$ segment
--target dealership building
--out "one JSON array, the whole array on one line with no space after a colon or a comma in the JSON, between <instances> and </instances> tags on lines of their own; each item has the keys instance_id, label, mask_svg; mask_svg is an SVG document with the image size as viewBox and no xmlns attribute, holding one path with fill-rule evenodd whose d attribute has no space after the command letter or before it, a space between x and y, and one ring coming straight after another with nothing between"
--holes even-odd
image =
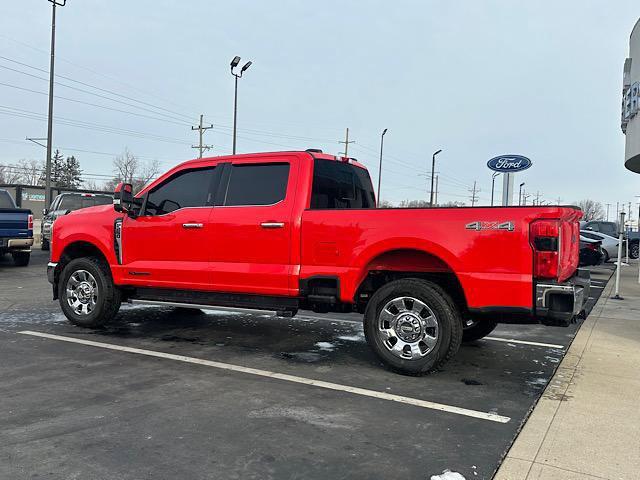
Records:
<instances>
[{"instance_id":1,"label":"dealership building","mask_svg":"<svg viewBox=\"0 0 640 480\"><path fill-rule=\"evenodd\" d=\"M624 61L622 100L621 124L622 130L626 134L625 154L625 164L626 168L636 173L640 173L640 18L636 23L630 36L629 57Z\"/></svg>"}]
</instances>

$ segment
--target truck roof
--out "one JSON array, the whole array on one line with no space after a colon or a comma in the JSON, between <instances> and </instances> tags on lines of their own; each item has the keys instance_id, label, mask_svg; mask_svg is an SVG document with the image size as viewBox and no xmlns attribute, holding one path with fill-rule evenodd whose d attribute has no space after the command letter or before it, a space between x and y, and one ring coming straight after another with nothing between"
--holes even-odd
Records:
<instances>
[{"instance_id":1,"label":"truck roof","mask_svg":"<svg viewBox=\"0 0 640 480\"><path fill-rule=\"evenodd\" d=\"M160 177L165 177L167 173L172 172L176 169L191 165L197 165L203 163L209 163L212 161L219 163L235 159L250 158L271 157L278 154L305 154L314 159L318 159L349 162L351 164L367 170L366 166L359 162L355 158L338 156L327 154L318 149L309 149L305 150L277 151L251 153L231 155L226 155L198 158L182 162L172 168Z\"/></svg>"}]
</instances>

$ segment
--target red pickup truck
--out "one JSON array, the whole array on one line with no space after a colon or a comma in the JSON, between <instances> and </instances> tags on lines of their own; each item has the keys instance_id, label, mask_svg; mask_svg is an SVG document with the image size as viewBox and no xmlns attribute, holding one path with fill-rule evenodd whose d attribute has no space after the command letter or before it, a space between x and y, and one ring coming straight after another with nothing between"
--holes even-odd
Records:
<instances>
[{"instance_id":1,"label":"red pickup truck","mask_svg":"<svg viewBox=\"0 0 640 480\"><path fill-rule=\"evenodd\" d=\"M368 170L355 160L310 150L301 152L260 153L193 160L178 165L133 196L130 184L118 186L113 206L99 206L76 211L55 221L47 277L66 317L77 326L98 327L113 319L123 301L201 308L218 306L275 311L284 316L295 315L298 310L363 312L366 341L385 364L403 373L420 374L437 369L455 354L463 340L474 340L490 334L498 322L538 323L565 327L583 312L590 280L578 270L580 209L572 206L409 209L378 209Z\"/></svg>"}]
</instances>

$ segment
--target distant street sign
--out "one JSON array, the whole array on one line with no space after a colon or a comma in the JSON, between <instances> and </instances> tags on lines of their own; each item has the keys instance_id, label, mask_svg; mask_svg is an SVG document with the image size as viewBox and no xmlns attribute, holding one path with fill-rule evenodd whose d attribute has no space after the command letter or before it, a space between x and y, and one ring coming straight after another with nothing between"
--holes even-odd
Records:
<instances>
[{"instance_id":1,"label":"distant street sign","mask_svg":"<svg viewBox=\"0 0 640 480\"><path fill-rule=\"evenodd\" d=\"M487 163L488 168L494 171L504 173L512 173L522 171L528 169L533 164L529 158L519 155L502 155L490 159Z\"/></svg>"}]
</instances>

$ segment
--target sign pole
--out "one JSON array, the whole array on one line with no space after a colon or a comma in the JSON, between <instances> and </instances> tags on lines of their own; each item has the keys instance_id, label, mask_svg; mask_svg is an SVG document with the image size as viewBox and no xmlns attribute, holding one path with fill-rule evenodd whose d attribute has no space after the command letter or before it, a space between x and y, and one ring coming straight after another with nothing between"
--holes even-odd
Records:
<instances>
[{"instance_id":1,"label":"sign pole","mask_svg":"<svg viewBox=\"0 0 640 480\"><path fill-rule=\"evenodd\" d=\"M622 252L624 229L625 211L620 212L619 233L619 240L618 249L617 264L616 273L615 290L615 294L611 299L622 300L624 299L620 295L619 287L620 281L620 272L622 264Z\"/></svg>"}]
</instances>

